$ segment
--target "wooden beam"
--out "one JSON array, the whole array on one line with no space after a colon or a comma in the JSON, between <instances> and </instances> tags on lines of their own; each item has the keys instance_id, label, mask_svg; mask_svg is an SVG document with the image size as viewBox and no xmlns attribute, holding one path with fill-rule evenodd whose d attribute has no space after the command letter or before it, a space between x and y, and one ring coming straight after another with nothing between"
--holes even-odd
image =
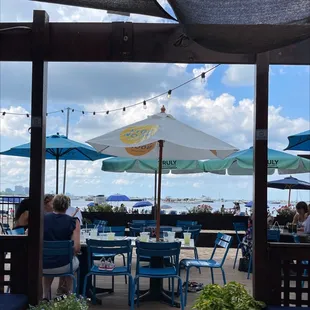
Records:
<instances>
[{"instance_id":1,"label":"wooden beam","mask_svg":"<svg viewBox=\"0 0 310 310\"><path fill-rule=\"evenodd\" d=\"M253 209L253 294L256 299L267 302L269 298L268 281L268 273L267 234L267 167L268 151L267 147L268 143L268 106L269 84L269 53L257 54L256 65L255 105L254 118L254 181L253 200L254 204Z\"/></svg>"},{"instance_id":2,"label":"wooden beam","mask_svg":"<svg viewBox=\"0 0 310 310\"><path fill-rule=\"evenodd\" d=\"M207 49L189 39L184 41L181 45L175 44L183 33L182 25L176 24L115 23L114 23L49 23L50 37L48 51L45 55L45 61L69 62L68 61L102 62L117 61L175 63L213 63L236 64L255 64L256 59L254 54L232 54L222 53ZM31 54L32 23L0 23L0 29L16 27L29 27L25 29L0 32L0 61L31 61L32 53ZM279 49L274 50L270 52L270 64L310 65L310 39ZM239 32L248 31L253 27L257 30L257 26L240 26L236 25L234 30ZM279 25L271 27L273 32L276 26L277 30L280 34L286 26ZM223 27L220 35L224 38L225 32L229 35L229 27ZM261 25L262 33L268 32L270 25ZM301 28L306 26L292 25L291 27Z\"/></svg>"},{"instance_id":3,"label":"wooden beam","mask_svg":"<svg viewBox=\"0 0 310 310\"><path fill-rule=\"evenodd\" d=\"M44 60L49 37L49 16L43 11L34 11L33 20L32 43L32 80L31 125L31 146L30 169L30 198L32 202L32 207L29 211L29 225L28 264L28 296L30 304L36 305L41 297L42 265L43 226L44 187L45 181L45 156L46 134L46 113L47 91L47 64Z\"/></svg>"},{"instance_id":4,"label":"wooden beam","mask_svg":"<svg viewBox=\"0 0 310 310\"><path fill-rule=\"evenodd\" d=\"M298 154L299 157L302 157L310 160L310 155L308 154Z\"/></svg>"}]
</instances>

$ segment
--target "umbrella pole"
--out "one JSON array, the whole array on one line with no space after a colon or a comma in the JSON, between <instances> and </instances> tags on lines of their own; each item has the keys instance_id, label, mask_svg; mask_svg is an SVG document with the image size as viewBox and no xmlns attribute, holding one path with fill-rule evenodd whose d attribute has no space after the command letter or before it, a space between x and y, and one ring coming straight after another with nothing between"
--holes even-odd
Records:
<instances>
[{"instance_id":1,"label":"umbrella pole","mask_svg":"<svg viewBox=\"0 0 310 310\"><path fill-rule=\"evenodd\" d=\"M288 207L290 207L291 195L291 187L289 187L288 201Z\"/></svg>"},{"instance_id":2,"label":"umbrella pole","mask_svg":"<svg viewBox=\"0 0 310 310\"><path fill-rule=\"evenodd\" d=\"M59 172L59 158L56 158L56 194L58 194L58 186Z\"/></svg>"},{"instance_id":3,"label":"umbrella pole","mask_svg":"<svg viewBox=\"0 0 310 310\"><path fill-rule=\"evenodd\" d=\"M153 216L154 214L154 218L156 221L156 208L157 192L157 170L155 170L155 177L154 192L154 212Z\"/></svg>"},{"instance_id":4,"label":"umbrella pole","mask_svg":"<svg viewBox=\"0 0 310 310\"><path fill-rule=\"evenodd\" d=\"M163 152L163 140L160 140L159 143L159 152L158 171L158 202L156 210L156 215L157 213L156 220L156 241L159 241L160 233L160 213L161 195L161 188L162 174L162 170Z\"/></svg>"}]
</instances>

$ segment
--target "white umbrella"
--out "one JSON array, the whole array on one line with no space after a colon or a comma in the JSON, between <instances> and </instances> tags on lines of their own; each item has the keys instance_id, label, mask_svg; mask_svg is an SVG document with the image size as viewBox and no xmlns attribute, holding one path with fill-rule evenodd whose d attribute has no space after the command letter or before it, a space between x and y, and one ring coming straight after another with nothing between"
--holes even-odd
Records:
<instances>
[{"instance_id":1,"label":"white umbrella","mask_svg":"<svg viewBox=\"0 0 310 310\"><path fill-rule=\"evenodd\" d=\"M145 159L158 159L158 197L157 220L157 239L159 238L160 224L161 175L163 159L190 160L224 158L237 150L236 148L218 139L203 132L188 126L177 120L172 116L165 113L165 109L163 106L160 113L150 116L146 119L128 126L126 126L111 132L87 141L92 146L99 152L110 155L122 157L137 157Z\"/></svg>"}]
</instances>

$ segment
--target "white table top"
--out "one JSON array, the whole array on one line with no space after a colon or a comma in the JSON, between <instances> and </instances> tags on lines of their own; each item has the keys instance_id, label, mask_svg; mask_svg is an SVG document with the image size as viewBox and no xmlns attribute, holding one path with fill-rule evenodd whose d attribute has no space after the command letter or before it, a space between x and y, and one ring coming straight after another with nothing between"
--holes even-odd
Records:
<instances>
[{"instance_id":1,"label":"white table top","mask_svg":"<svg viewBox=\"0 0 310 310\"><path fill-rule=\"evenodd\" d=\"M176 238L175 241L177 241L181 242L181 249L188 249L192 250L195 248L194 244L194 240L192 239L190 239L190 243L189 245L185 245L184 243L184 239L180 239ZM132 242L131 241L132 246L134 246L136 245L135 242L137 238L135 237L115 237L115 240L131 240ZM86 241L82 240L84 241L81 240L81 246L86 246ZM102 240L100 236L96 237L98 238L90 238L93 239L98 240ZM151 242L155 242L156 240L155 238L151 238L150 241ZM109 241L107 240L106 240L104 241Z\"/></svg>"}]
</instances>

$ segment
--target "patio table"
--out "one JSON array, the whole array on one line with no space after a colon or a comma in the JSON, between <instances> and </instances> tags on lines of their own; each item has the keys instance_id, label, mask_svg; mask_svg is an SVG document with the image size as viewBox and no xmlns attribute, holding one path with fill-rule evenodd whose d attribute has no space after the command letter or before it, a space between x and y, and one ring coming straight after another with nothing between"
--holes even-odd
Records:
<instances>
[{"instance_id":1,"label":"patio table","mask_svg":"<svg viewBox=\"0 0 310 310\"><path fill-rule=\"evenodd\" d=\"M163 279L151 278L150 281L150 289L142 291L140 293L139 301L162 301L171 304L171 292L165 291L163 288ZM85 277L88 272L88 268L87 247L86 242L81 242L81 255L79 255L80 267L80 277L79 294L82 294L82 289ZM194 244L194 240L190 239L190 245L185 245L183 239L175 239L181 242L181 250L193 250L195 245ZM155 268L159 268L163 267L163 259L160 257L151 260L150 264ZM89 299L92 295L92 283L91 278L89 276L87 284L86 294ZM107 293L112 293L114 289L110 288L111 289L96 288L96 294ZM132 240L132 246L135 247L136 237L116 237L115 240L121 240L128 239ZM174 306L179 308L180 304L178 302L174 302ZM102 304L101 300L97 298L97 304ZM150 238L151 242L155 242L156 239ZM95 239L100 240L100 236Z\"/></svg>"}]
</instances>

